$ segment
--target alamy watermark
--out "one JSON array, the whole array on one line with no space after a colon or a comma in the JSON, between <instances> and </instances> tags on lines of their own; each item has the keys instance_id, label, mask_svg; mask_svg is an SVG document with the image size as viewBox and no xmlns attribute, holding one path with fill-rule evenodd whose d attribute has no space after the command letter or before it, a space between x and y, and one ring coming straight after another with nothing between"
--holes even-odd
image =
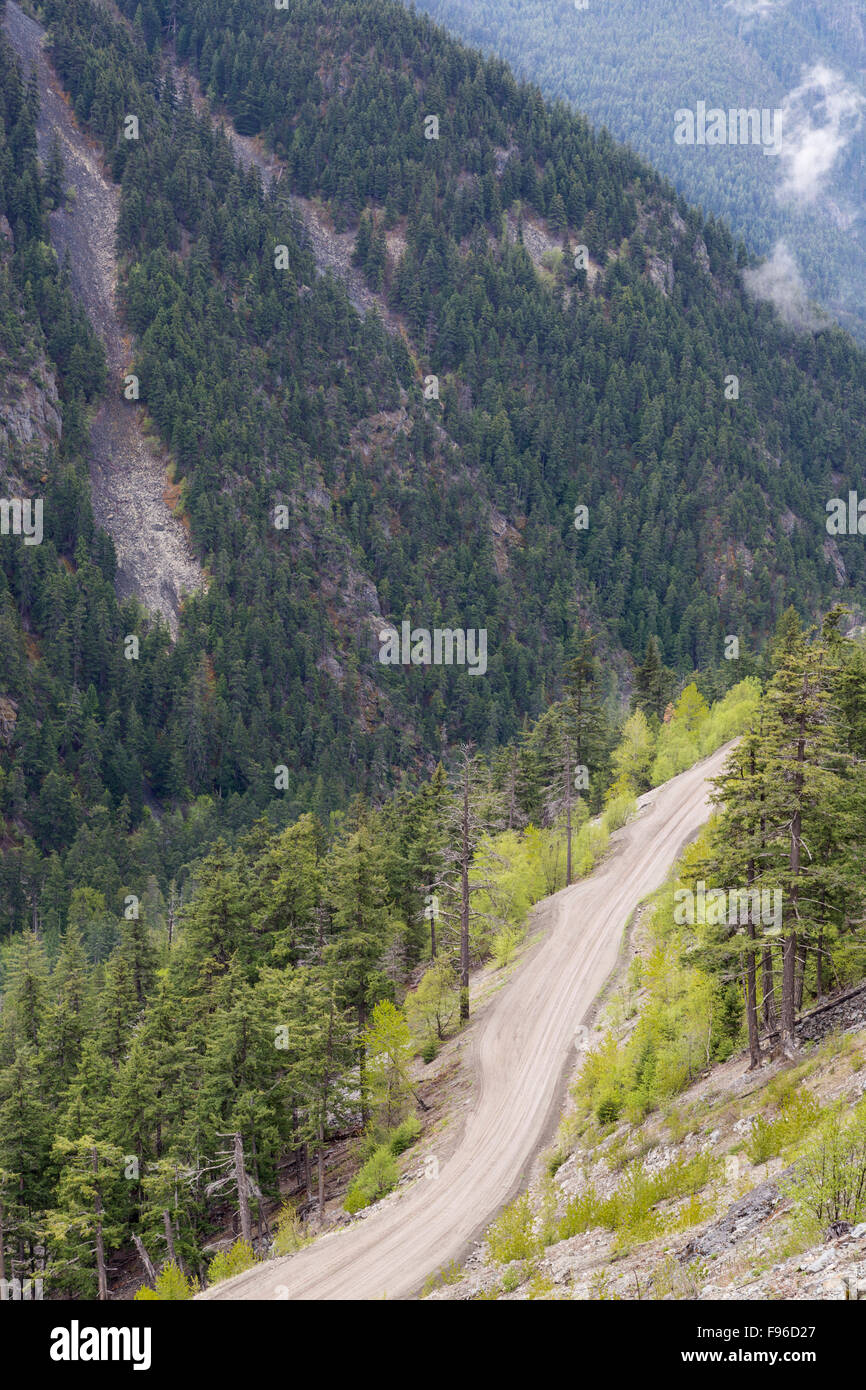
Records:
<instances>
[{"instance_id":1,"label":"alamy watermark","mask_svg":"<svg viewBox=\"0 0 866 1390\"><path fill-rule=\"evenodd\" d=\"M12 1279L0 1278L0 1301L43 1301L43 1280L39 1278L32 1280L28 1278L23 1280L17 1277Z\"/></svg>"},{"instance_id":2,"label":"alamy watermark","mask_svg":"<svg viewBox=\"0 0 866 1390\"><path fill-rule=\"evenodd\" d=\"M55 1362L92 1361L131 1362L134 1371L150 1369L151 1362L152 1329L148 1327L81 1326L77 1319L72 1319L70 1327L58 1326L51 1331L50 1359Z\"/></svg>"},{"instance_id":3,"label":"alamy watermark","mask_svg":"<svg viewBox=\"0 0 866 1390\"><path fill-rule=\"evenodd\" d=\"M866 497L859 501L857 492L849 490L847 502L843 499L835 498L827 502L826 507L827 513L826 528L829 535L866 535Z\"/></svg>"},{"instance_id":4,"label":"alamy watermark","mask_svg":"<svg viewBox=\"0 0 866 1390\"><path fill-rule=\"evenodd\" d=\"M706 101L698 101L695 112L687 108L678 109L674 114L674 142L679 145L700 146L731 145L761 145L765 155L774 156L782 152L782 108L731 108L727 111L721 108L707 108Z\"/></svg>"},{"instance_id":5,"label":"alamy watermark","mask_svg":"<svg viewBox=\"0 0 866 1390\"><path fill-rule=\"evenodd\" d=\"M24 536L24 545L39 545L43 538L43 499L18 498L8 499L0 499L0 535L12 534L18 536Z\"/></svg>"},{"instance_id":6,"label":"alamy watermark","mask_svg":"<svg viewBox=\"0 0 866 1390\"><path fill-rule=\"evenodd\" d=\"M402 621L400 633L393 625L379 631L379 662L384 665L467 665L469 675L484 675L487 669L487 629L440 629L412 628L409 621Z\"/></svg>"},{"instance_id":7,"label":"alamy watermark","mask_svg":"<svg viewBox=\"0 0 866 1390\"><path fill-rule=\"evenodd\" d=\"M738 888L727 889L717 888L707 890L705 881L698 881L694 889L675 889L674 922L678 925L761 925L782 931L782 891L778 889Z\"/></svg>"}]
</instances>

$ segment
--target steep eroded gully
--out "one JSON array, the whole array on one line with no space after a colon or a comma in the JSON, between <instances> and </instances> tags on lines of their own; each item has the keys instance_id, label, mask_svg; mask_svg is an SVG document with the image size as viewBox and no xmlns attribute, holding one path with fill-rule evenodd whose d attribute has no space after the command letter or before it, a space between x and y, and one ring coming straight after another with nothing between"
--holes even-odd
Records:
<instances>
[{"instance_id":1,"label":"steep eroded gully","mask_svg":"<svg viewBox=\"0 0 866 1390\"><path fill-rule=\"evenodd\" d=\"M133 352L116 304L116 233L120 192L103 170L97 147L80 129L43 50L45 31L13 2L7 1L5 29L25 72L36 71L41 107L37 131L40 159L46 161L55 131L59 137L65 165L65 185L74 192L66 209L51 214L51 240L59 259L69 254L72 287L105 347L111 384L94 418L91 433L90 473L94 511L98 523L112 535L118 556L117 588L121 597L135 595L147 609L162 614L175 636L182 595L201 587L204 580L181 522L172 513L167 502L167 456L145 432L143 408L124 399L121 386Z\"/></svg>"}]
</instances>

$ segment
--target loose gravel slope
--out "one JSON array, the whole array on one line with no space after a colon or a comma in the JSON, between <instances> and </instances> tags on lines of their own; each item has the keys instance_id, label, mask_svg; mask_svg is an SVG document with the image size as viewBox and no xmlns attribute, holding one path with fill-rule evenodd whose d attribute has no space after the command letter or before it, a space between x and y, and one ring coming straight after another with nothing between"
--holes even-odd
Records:
<instances>
[{"instance_id":1,"label":"loose gravel slope","mask_svg":"<svg viewBox=\"0 0 866 1390\"><path fill-rule=\"evenodd\" d=\"M122 386L133 352L117 309L115 244L120 192L103 170L97 145L82 133L44 52L44 30L13 2L7 0L6 34L26 73L36 71L39 91L38 152L43 162L47 159L55 132L59 136L65 167L65 184L73 193L66 209L53 212L50 221L51 241L60 261L68 253L72 289L86 311L106 351L110 383L92 424L90 470L95 518L114 538L118 561L117 589L122 598L134 593L147 608L163 615L175 635L182 595L202 586L202 573L194 557L182 523L171 513L165 497L167 487L166 456L143 431L143 407L124 400Z\"/></svg>"}]
</instances>

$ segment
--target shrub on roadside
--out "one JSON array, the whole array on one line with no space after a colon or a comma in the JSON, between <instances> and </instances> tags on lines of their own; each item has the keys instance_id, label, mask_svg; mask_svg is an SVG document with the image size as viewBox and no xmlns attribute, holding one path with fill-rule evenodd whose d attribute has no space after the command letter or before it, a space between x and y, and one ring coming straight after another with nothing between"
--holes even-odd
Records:
<instances>
[{"instance_id":1,"label":"shrub on roadside","mask_svg":"<svg viewBox=\"0 0 866 1390\"><path fill-rule=\"evenodd\" d=\"M534 1216L529 1196L525 1193L503 1211L487 1232L487 1245L491 1258L498 1263L507 1264L515 1260L531 1258L541 1250L541 1243L534 1230Z\"/></svg>"},{"instance_id":2,"label":"shrub on roadside","mask_svg":"<svg viewBox=\"0 0 866 1390\"><path fill-rule=\"evenodd\" d=\"M378 1146L350 1183L344 1201L344 1208L349 1214L354 1214L389 1193L397 1184L399 1177L399 1170L390 1146L388 1143Z\"/></svg>"},{"instance_id":3,"label":"shrub on roadside","mask_svg":"<svg viewBox=\"0 0 866 1390\"><path fill-rule=\"evenodd\" d=\"M169 1261L162 1269L156 1279L154 1289L142 1285L136 1292L133 1301L190 1301L199 1290L198 1281L185 1275L175 1261Z\"/></svg>"},{"instance_id":4,"label":"shrub on roadside","mask_svg":"<svg viewBox=\"0 0 866 1390\"><path fill-rule=\"evenodd\" d=\"M303 1227L294 1205L291 1201L285 1201L280 1209L277 1219L277 1228L274 1243L274 1254L284 1256L294 1253L309 1243L303 1232Z\"/></svg>"},{"instance_id":5,"label":"shrub on roadside","mask_svg":"<svg viewBox=\"0 0 866 1390\"><path fill-rule=\"evenodd\" d=\"M793 1199L796 1219L800 1224L818 1228L840 1221L860 1222L866 1219L866 1100L861 1100L854 1109L847 1123L842 1122L838 1113L833 1113L824 1120L817 1135L797 1162L788 1189Z\"/></svg>"},{"instance_id":6,"label":"shrub on roadside","mask_svg":"<svg viewBox=\"0 0 866 1390\"><path fill-rule=\"evenodd\" d=\"M208 1269L208 1284L213 1285L233 1277L259 1262L250 1242L238 1239L227 1251L219 1251L214 1257Z\"/></svg>"},{"instance_id":7,"label":"shrub on roadside","mask_svg":"<svg viewBox=\"0 0 866 1390\"><path fill-rule=\"evenodd\" d=\"M391 1152L395 1157L400 1155L416 1142L421 1133L421 1123L417 1116L412 1114L392 1131L389 1141Z\"/></svg>"}]
</instances>

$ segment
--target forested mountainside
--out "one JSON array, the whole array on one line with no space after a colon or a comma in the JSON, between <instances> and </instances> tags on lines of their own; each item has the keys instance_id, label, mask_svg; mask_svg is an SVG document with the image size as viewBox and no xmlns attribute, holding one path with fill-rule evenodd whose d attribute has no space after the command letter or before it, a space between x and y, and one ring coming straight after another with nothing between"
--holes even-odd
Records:
<instances>
[{"instance_id":1,"label":"forested mountainside","mask_svg":"<svg viewBox=\"0 0 866 1390\"><path fill-rule=\"evenodd\" d=\"M547 96L567 101L651 161L691 201L724 220L753 252L772 257L774 273L767 281L780 303L802 312L806 291L862 341L866 339L866 19L858 0L729 0L692 0L686 7L669 0L475 0L422 0L420 8L459 35L508 61L517 75L538 83ZM700 100L709 108L755 108L781 111L782 156L766 159L760 149L721 145L703 149L674 142L675 111L695 108Z\"/></svg>"},{"instance_id":2,"label":"forested mountainside","mask_svg":"<svg viewBox=\"0 0 866 1390\"><path fill-rule=\"evenodd\" d=\"M88 505L64 525L54 582L67 592L63 605L40 603L35 581L50 552L3 542L10 654L2 692L15 724L2 749L8 837L1 910L6 928L38 915L45 882L104 880L118 904L130 876L155 875L164 894L184 861L222 825L234 834L264 810L285 823L307 808L323 813L427 768L463 738L490 749L511 737L556 694L569 645L585 624L596 628L609 679L657 637L663 660L682 674L715 665L729 682L737 664L722 661L726 634L753 650L791 599L806 612L840 590L858 613L864 563L860 546L826 534L826 501L857 486L866 430L864 358L840 331L795 335L742 290L743 259L722 223L704 222L633 157L414 14L373 4L128 6L129 24L87 0L41 6L59 79L120 183L120 295L128 318L142 402L173 457L179 500L209 586L187 600L175 646L143 615L87 604L100 641L66 639L89 574L76 557ZM260 132L285 163L285 185L327 205L337 225L357 229L357 259L403 331L354 313L342 285L316 276L312 253L277 183L265 191L171 77L160 44L166 39L245 132ZM15 130L27 160L7 161L2 194L16 245L11 264L26 291L26 242L43 249L52 196L34 173L33 92L26 93ZM389 667L379 661L383 624L487 630L485 679L457 666ZM68 401L97 392L95 345L65 357L48 341ZM100 815L128 824L137 848L129 861ZM110 545L94 536L102 575L111 576ZM120 637L141 636L139 660L126 661ZM198 798L193 827L176 809ZM439 139L425 139L427 117L439 117ZM76 429L66 426L64 455L76 447ZM126 139L128 114L137 118L139 139Z\"/></svg>"},{"instance_id":3,"label":"forested mountainside","mask_svg":"<svg viewBox=\"0 0 866 1390\"><path fill-rule=\"evenodd\" d=\"M190 0L34 3L60 89L120 189L116 288L129 333L130 373L116 379L51 247L52 214L68 197L60 152L36 159L37 86L0 42L0 433L4 490L43 505L44 538L0 537L0 990L0 1243L23 1274L48 1269L58 1291L105 1293L107 1272L93 1239L116 1251L142 1235L194 1270L233 1202L226 1134L241 1136L263 1224L288 1162L311 1201L311 1161L367 1117L371 1027L407 1043L398 1004L417 965L433 962L421 1000L428 1030L468 1007L468 968L497 948L505 960L531 901L587 871L637 794L741 729L752 683L730 690L715 743L703 743L707 705L749 673L768 678L778 655L764 648L780 621L794 650L792 602L809 622L842 596L860 622L865 564L855 536L827 534L827 501L857 488L866 439L866 359L842 330L796 333L743 288L748 259L722 222L702 218L634 155L399 4ZM123 396L131 383L172 464L172 494L206 580L181 606L176 639L153 613L115 595L116 552L94 521L87 485L90 418L106 395ZM484 665L382 663L383 633L404 628L486 633ZM354 240L354 260L382 311L359 317L342 282L321 274L293 198ZM263 186L184 82L184 66L212 101L275 156L280 176ZM862 652L852 641L836 651L848 681L840 747L862 726ZM847 865L857 846L848 825L830 847Z\"/></svg>"}]
</instances>

